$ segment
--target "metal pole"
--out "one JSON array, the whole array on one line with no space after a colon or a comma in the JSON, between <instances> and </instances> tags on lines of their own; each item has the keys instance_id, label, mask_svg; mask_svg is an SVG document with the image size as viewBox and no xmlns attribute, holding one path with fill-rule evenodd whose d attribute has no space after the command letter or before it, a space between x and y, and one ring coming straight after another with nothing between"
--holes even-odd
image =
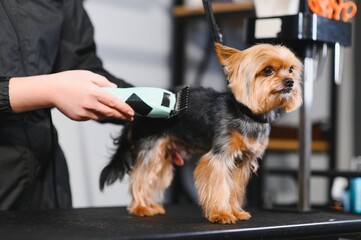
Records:
<instances>
[{"instance_id":1,"label":"metal pole","mask_svg":"<svg viewBox=\"0 0 361 240\"><path fill-rule=\"evenodd\" d=\"M300 146L299 151L299 168L298 175L299 195L299 199L298 210L302 212L309 211L311 210L310 203L310 180L311 174L310 165L312 150L312 117L313 90L314 68L314 61L312 56L305 56L304 60L303 93L303 104L300 110L299 142Z\"/></svg>"}]
</instances>

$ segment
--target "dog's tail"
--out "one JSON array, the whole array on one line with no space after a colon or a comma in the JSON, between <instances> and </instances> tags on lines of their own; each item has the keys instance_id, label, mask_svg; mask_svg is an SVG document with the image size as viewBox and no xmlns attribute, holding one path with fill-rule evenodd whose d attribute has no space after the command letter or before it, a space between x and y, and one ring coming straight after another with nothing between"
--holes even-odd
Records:
<instances>
[{"instance_id":1,"label":"dog's tail","mask_svg":"<svg viewBox=\"0 0 361 240\"><path fill-rule=\"evenodd\" d=\"M125 175L131 171L134 162L132 157L131 150L131 145L128 138L129 131L129 125L125 126L121 135L119 138L114 140L114 142L118 147L110 162L102 171L100 176L99 183L100 190L104 189L105 185L110 185L114 183L117 179L122 180Z\"/></svg>"}]
</instances>

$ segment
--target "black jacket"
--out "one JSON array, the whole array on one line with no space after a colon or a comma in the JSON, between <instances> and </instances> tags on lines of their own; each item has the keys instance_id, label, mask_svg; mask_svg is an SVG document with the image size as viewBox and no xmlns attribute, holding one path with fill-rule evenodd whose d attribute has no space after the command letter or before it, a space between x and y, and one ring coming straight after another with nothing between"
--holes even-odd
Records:
<instances>
[{"instance_id":1,"label":"black jacket","mask_svg":"<svg viewBox=\"0 0 361 240\"><path fill-rule=\"evenodd\" d=\"M0 0L0 76L26 76L53 73L73 69L85 69L101 74L122 87L131 86L121 80L116 78L103 69L102 63L96 55L92 25L83 7L81 0ZM0 209L27 209L66 208L71 207L71 195L67 168L64 156L58 144L57 133L52 123L50 109L43 109L35 111L17 114L0 110ZM2 88L0 94L6 94L6 89Z\"/></svg>"}]
</instances>

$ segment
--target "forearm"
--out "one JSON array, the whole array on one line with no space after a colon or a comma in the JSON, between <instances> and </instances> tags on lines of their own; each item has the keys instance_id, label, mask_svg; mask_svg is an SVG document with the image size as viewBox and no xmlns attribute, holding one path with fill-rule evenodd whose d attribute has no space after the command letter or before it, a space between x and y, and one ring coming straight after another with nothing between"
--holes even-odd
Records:
<instances>
[{"instance_id":1,"label":"forearm","mask_svg":"<svg viewBox=\"0 0 361 240\"><path fill-rule=\"evenodd\" d=\"M121 120L133 120L134 110L128 105L119 99L107 92L101 89L101 87L117 87L112 83L102 76L88 71L76 70L52 74L27 77L15 77L10 79L9 84L9 94L10 104L13 112L22 112L34 110L41 108L55 107L72 120L86 120L90 119L99 120L110 117L117 118Z\"/></svg>"},{"instance_id":2,"label":"forearm","mask_svg":"<svg viewBox=\"0 0 361 240\"><path fill-rule=\"evenodd\" d=\"M9 95L10 105L14 113L34 110L42 108L46 108L54 106L52 102L53 89L55 89L51 80L52 75L38 75L40 76L20 77L14 77L9 80Z\"/></svg>"}]
</instances>

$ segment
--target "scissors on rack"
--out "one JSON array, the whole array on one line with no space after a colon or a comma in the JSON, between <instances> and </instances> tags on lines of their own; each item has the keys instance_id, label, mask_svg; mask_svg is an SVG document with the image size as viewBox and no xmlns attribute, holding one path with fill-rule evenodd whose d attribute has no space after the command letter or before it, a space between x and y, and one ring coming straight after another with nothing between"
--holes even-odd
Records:
<instances>
[{"instance_id":1,"label":"scissors on rack","mask_svg":"<svg viewBox=\"0 0 361 240\"><path fill-rule=\"evenodd\" d=\"M355 15L357 11L357 7L355 3L350 1L346 2L344 2L344 0L335 0L331 0L331 3L333 10L334 8L333 19L338 20L340 20L342 14L342 21L346 22Z\"/></svg>"},{"instance_id":2,"label":"scissors on rack","mask_svg":"<svg viewBox=\"0 0 361 240\"><path fill-rule=\"evenodd\" d=\"M343 1L345 0L308 0L308 5L312 12L323 17L336 20L341 20L342 18L342 21L346 22L355 15L357 11L357 7L355 3L351 1L345 2Z\"/></svg>"},{"instance_id":3,"label":"scissors on rack","mask_svg":"<svg viewBox=\"0 0 361 240\"><path fill-rule=\"evenodd\" d=\"M313 13L314 13L320 16L331 19L333 16L333 9L330 3L330 0L309 0L308 3L309 7Z\"/></svg>"}]
</instances>

